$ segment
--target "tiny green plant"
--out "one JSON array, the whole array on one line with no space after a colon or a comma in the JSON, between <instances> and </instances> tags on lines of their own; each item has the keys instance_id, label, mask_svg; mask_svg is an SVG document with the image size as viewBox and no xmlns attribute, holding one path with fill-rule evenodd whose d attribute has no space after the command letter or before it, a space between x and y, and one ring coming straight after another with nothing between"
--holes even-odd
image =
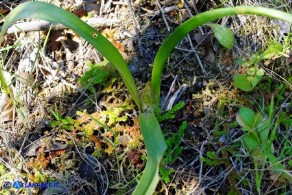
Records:
<instances>
[{"instance_id":1,"label":"tiny green plant","mask_svg":"<svg viewBox=\"0 0 292 195\"><path fill-rule=\"evenodd\" d=\"M79 81L83 88L87 88L91 93L94 93L95 89L94 86L98 84L102 84L100 85L105 86L108 84L110 78L113 76L114 72L108 69L107 70L108 61L106 60L98 64L93 64L90 62L88 62L87 66L90 68L83 74L79 80Z\"/></svg>"},{"instance_id":2,"label":"tiny green plant","mask_svg":"<svg viewBox=\"0 0 292 195\"><path fill-rule=\"evenodd\" d=\"M175 114L185 106L185 103L184 102L180 102L176 104L171 108L172 109L166 111L165 113L161 113L161 112L160 110L157 114L157 118L159 122L162 122L168 120L173 119L175 118Z\"/></svg>"},{"instance_id":3,"label":"tiny green plant","mask_svg":"<svg viewBox=\"0 0 292 195\"><path fill-rule=\"evenodd\" d=\"M202 157L201 160L201 161L210 166L217 166L221 164L224 164L225 162L225 160L221 158L218 157L216 153L217 152L212 151L208 151L206 154L206 157Z\"/></svg>"},{"instance_id":4,"label":"tiny green plant","mask_svg":"<svg viewBox=\"0 0 292 195\"><path fill-rule=\"evenodd\" d=\"M183 151L183 147L181 146L180 145L184 136L187 125L187 121L183 121L179 128L177 133L172 133L170 136L166 137L166 140L167 148L161 161L161 165L159 171L160 174L163 181L167 183L170 182L170 177L173 172L174 174L174 169L167 167L170 165L177 159L182 152Z\"/></svg>"},{"instance_id":5,"label":"tiny green plant","mask_svg":"<svg viewBox=\"0 0 292 195\"><path fill-rule=\"evenodd\" d=\"M244 14L253 14L271 17L290 22L292 22L292 16L291 14L269 8L241 6L237 7L215 9L199 14L188 20L178 27L164 42L159 49L154 60L151 80L146 86L140 96L133 77L125 61L121 55L111 42L97 31L75 15L62 9L47 3L33 1L24 3L15 8L5 19L0 35L0 42L2 42L5 33L9 25L20 19L27 18L35 18L49 21L54 24L60 23L75 31L93 46L116 68L123 80L139 110L139 117L140 125L147 152L147 162L142 176L133 194L140 195L149 194L153 194L159 180L158 174L159 170L159 165L167 146L158 121L154 112L159 108L160 102L160 98L161 78L164 65L175 46L190 32L199 26L214 20L231 15ZM9 97L14 98L5 80L1 68L0 73L0 78L1 86ZM218 28L216 26L212 28Z\"/></svg>"},{"instance_id":6,"label":"tiny green plant","mask_svg":"<svg viewBox=\"0 0 292 195\"><path fill-rule=\"evenodd\" d=\"M250 59L238 59L237 61L245 71L245 73L237 74L234 77L234 85L238 88L244 91L252 91L261 80L264 75L264 71L259 65L260 62L265 61L265 64L271 63L269 62L286 54L283 47L281 43L275 40L271 40L268 45L269 45L267 49L266 50L262 52L258 52L250 57ZM286 50L289 48L284 49Z\"/></svg>"},{"instance_id":7,"label":"tiny green plant","mask_svg":"<svg viewBox=\"0 0 292 195\"><path fill-rule=\"evenodd\" d=\"M285 171L285 166L281 163L281 159L278 159L273 153L273 143L276 139L276 131L280 122L279 118L277 118L276 122L272 123L275 116L274 111L274 98L272 98L269 108L269 116L265 117L260 113L255 113L250 109L246 107L241 108L238 113L236 117L238 124L243 128L244 134L242 138L243 144L249 153L252 157L254 161L256 180L256 187L259 195L261 191L261 183L263 175L265 164L270 162L270 166L275 175L279 175L286 179L290 182L292 181L292 175Z\"/></svg>"},{"instance_id":8,"label":"tiny green plant","mask_svg":"<svg viewBox=\"0 0 292 195\"><path fill-rule=\"evenodd\" d=\"M58 109L56 105L55 107L55 111L51 110L52 115L54 116L56 120L51 121L50 123L51 127L59 127L63 128L67 130L72 130L74 127L74 119L72 119L72 118L68 116L65 118L63 118Z\"/></svg>"},{"instance_id":9,"label":"tiny green plant","mask_svg":"<svg viewBox=\"0 0 292 195\"><path fill-rule=\"evenodd\" d=\"M162 180L167 183L171 182L170 181L170 176L174 173L174 169L167 167L170 165L175 161L182 152L183 148L180 144L184 136L186 127L187 127L187 122L183 121L179 128L177 133L172 133L166 137L166 141L167 147L166 151L164 153L159 170L160 175ZM161 123L175 118L176 113L180 110L185 106L185 102L179 102L176 104L170 109L164 112L162 112L159 108L156 114L157 120Z\"/></svg>"}]
</instances>

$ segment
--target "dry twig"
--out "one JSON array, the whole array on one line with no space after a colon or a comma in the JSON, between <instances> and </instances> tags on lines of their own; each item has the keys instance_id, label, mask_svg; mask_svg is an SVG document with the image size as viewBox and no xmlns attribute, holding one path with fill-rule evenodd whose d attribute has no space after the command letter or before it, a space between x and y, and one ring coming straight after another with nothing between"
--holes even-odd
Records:
<instances>
[{"instance_id":1,"label":"dry twig","mask_svg":"<svg viewBox=\"0 0 292 195\"><path fill-rule=\"evenodd\" d=\"M9 34L19 33L22 32L41 31L48 31L52 25L52 30L62 30L68 28L65 26L60 24L54 25L53 26L50 22L44 21L32 21L30 22L24 22L15 24L9 28L8 29L6 33ZM101 28L111 26L115 24L118 24L118 20L116 19L107 19L101 18L97 17L99 18L90 18L84 21L90 25L95 28ZM1 26L0 31L2 28Z\"/></svg>"}]
</instances>

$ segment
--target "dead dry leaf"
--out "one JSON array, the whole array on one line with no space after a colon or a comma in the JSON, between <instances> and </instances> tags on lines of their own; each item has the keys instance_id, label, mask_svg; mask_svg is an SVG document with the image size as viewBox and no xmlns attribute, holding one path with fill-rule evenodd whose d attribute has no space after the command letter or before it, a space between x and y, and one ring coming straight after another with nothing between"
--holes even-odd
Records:
<instances>
[{"instance_id":1,"label":"dead dry leaf","mask_svg":"<svg viewBox=\"0 0 292 195\"><path fill-rule=\"evenodd\" d=\"M4 122L12 120L13 116L13 102L8 96L6 93L1 93L0 96L0 114L1 122Z\"/></svg>"}]
</instances>

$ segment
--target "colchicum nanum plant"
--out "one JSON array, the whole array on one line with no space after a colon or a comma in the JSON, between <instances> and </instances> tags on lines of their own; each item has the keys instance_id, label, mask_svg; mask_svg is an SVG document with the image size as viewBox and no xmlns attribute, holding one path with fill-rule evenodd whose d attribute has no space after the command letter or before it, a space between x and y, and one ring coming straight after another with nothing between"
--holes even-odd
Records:
<instances>
[{"instance_id":1,"label":"colchicum nanum plant","mask_svg":"<svg viewBox=\"0 0 292 195\"><path fill-rule=\"evenodd\" d=\"M136 195L153 194L159 181L158 171L160 162L167 147L158 121L155 114L155 110L160 106L160 94L161 78L164 64L176 45L190 32L199 26L206 24L214 30L226 30L215 24L207 24L211 21L232 15L243 14L252 14L271 17L290 22L292 22L292 15L284 12L268 8L243 6L228 8L215 9L199 14L188 20L178 27L164 42L159 49L153 63L153 67L151 80L146 85L140 96L132 75L125 60L124 60L119 52L110 41L89 25L73 14L60 8L50 4L42 2L37 2L33 1L21 4L11 11L5 19L0 36L0 42L2 42L4 34L9 26L18 20L25 18L34 18L48 21L54 24L60 23L76 32L94 47L116 68L123 80L139 110L139 114L140 126L147 152L147 161L145 169L138 184L133 193ZM3 66L0 72L0 76L1 86L10 98L13 98L13 93L11 93L8 85L3 76ZM227 44L223 43L229 40L220 40L220 33L217 38L222 45L230 49L232 48L233 44L232 40ZM233 39L232 35L230 39Z\"/></svg>"}]
</instances>

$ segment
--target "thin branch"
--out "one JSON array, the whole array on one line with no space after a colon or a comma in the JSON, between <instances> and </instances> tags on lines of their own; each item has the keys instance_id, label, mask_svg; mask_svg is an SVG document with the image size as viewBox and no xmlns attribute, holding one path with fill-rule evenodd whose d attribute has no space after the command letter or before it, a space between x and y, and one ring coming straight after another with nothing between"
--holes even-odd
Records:
<instances>
[{"instance_id":1,"label":"thin branch","mask_svg":"<svg viewBox=\"0 0 292 195\"><path fill-rule=\"evenodd\" d=\"M33 21L29 22L23 22L12 25L10 28L9 27L6 33L9 34L19 33L22 32L41 31L48 31L52 25L52 30L62 30L67 28L66 26L59 24L53 25L49 22L45 21ZM83 20L91 26L95 28L101 28L110 26L114 24L118 24L118 20L116 19L107 19L101 18L97 17L99 18L90 18L86 20ZM0 32L2 29L2 25L0 28Z\"/></svg>"}]
</instances>

